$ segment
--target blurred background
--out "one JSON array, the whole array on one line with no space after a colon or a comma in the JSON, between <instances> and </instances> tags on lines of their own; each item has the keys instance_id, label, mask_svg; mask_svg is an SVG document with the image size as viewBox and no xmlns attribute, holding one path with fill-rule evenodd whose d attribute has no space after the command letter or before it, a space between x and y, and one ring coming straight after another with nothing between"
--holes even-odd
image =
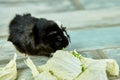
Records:
<instances>
[{"instance_id":1,"label":"blurred background","mask_svg":"<svg viewBox=\"0 0 120 80\"><path fill-rule=\"evenodd\" d=\"M102 50L106 49L105 50L117 48L118 51L120 47L120 35L119 37L120 29L120 0L0 0L0 44L2 47L5 42L3 41L7 41L8 31L8 27L9 23L13 17L17 14L31 13L33 17L34 16L40 18L44 17L44 18L61 21L61 22L63 25L63 26L67 27L67 30L71 38L71 44L66 48L69 50L71 50L76 49L81 51L94 50L100 49Z\"/></svg>"},{"instance_id":2,"label":"blurred background","mask_svg":"<svg viewBox=\"0 0 120 80\"><path fill-rule=\"evenodd\" d=\"M34 16L40 18L44 17L44 18L61 21L63 25L63 26L67 27L67 29L71 37L71 41L72 41L69 47L68 48L69 50L74 49L81 49L83 50L104 48L119 47L120 39L119 35L118 35L120 31L119 32L120 18L120 10L119 12L120 6L120 0L0 0L0 37L1 37L0 41L7 38L8 34L8 27L9 23L13 17L17 14L31 13Z\"/></svg>"}]
</instances>

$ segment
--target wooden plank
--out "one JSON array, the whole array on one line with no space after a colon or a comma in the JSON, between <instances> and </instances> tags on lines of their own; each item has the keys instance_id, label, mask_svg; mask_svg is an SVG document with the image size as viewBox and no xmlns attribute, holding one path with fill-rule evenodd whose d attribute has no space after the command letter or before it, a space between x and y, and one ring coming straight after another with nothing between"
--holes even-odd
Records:
<instances>
[{"instance_id":1,"label":"wooden plank","mask_svg":"<svg viewBox=\"0 0 120 80\"><path fill-rule=\"evenodd\" d=\"M99 50L95 50L99 53L97 54L102 58L100 59L105 59L109 58L108 55L105 54L102 50L98 49Z\"/></svg>"},{"instance_id":2,"label":"wooden plank","mask_svg":"<svg viewBox=\"0 0 120 80\"><path fill-rule=\"evenodd\" d=\"M85 51L80 52L80 51L78 52L85 56L88 57L90 57L96 59L108 59L109 57L109 56L105 54L102 50L98 49L100 50L92 50L88 52L83 52ZM111 80L120 80L120 75L118 76L108 76L108 79Z\"/></svg>"},{"instance_id":3,"label":"wooden plank","mask_svg":"<svg viewBox=\"0 0 120 80\"><path fill-rule=\"evenodd\" d=\"M101 49L97 49L97 50L83 51L80 51L78 52L86 57L92 58L95 59L108 59L109 58L107 54L104 53Z\"/></svg>"},{"instance_id":4,"label":"wooden plank","mask_svg":"<svg viewBox=\"0 0 120 80\"><path fill-rule=\"evenodd\" d=\"M46 13L42 14L44 13L38 13L39 9L39 7L35 8L33 6L34 10L32 9L29 11L28 12L31 12L32 15L37 17L39 18L43 17L48 19L57 20L62 22L63 26L67 27L67 29L87 29L104 27L119 26L120 24L120 7L116 8L105 9L99 10L85 10L70 12L53 13L48 13L50 14ZM2 8L0 9L5 10L0 12L6 16L0 15L0 16L2 20L1 19L1 24L0 24L2 29L1 30L3 31L0 31L1 32L0 35L8 35L7 31L8 29L8 25L11 19L15 16L16 12L16 10L18 14L22 14L27 12L22 8L24 6L21 6L19 10L18 7L15 7L13 11L11 13L11 9L7 9L9 8L7 7L3 9ZM9 13L9 15L6 14Z\"/></svg>"},{"instance_id":5,"label":"wooden plank","mask_svg":"<svg viewBox=\"0 0 120 80\"><path fill-rule=\"evenodd\" d=\"M73 4L77 11L78 10L85 9L83 6L80 2L80 0L69 0L72 2L72 6Z\"/></svg>"},{"instance_id":6,"label":"wooden plank","mask_svg":"<svg viewBox=\"0 0 120 80\"><path fill-rule=\"evenodd\" d=\"M119 8L120 10L119 6L118 8L112 8L105 10L107 9L95 10L90 10L92 11L88 10L84 10L71 12L58 13L44 14L34 14L38 17L45 17L49 19L61 21L64 25L65 26L70 29L79 28L87 28L85 27L89 28L94 27L100 26L98 27L103 27L103 25L110 25L108 26L113 25L111 26L115 25L119 25L120 15L119 15L120 13Z\"/></svg>"}]
</instances>

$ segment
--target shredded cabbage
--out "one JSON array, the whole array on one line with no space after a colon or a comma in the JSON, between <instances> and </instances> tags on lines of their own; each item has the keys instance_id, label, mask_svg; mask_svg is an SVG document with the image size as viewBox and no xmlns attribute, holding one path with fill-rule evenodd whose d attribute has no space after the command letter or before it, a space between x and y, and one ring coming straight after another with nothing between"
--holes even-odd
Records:
<instances>
[{"instance_id":1,"label":"shredded cabbage","mask_svg":"<svg viewBox=\"0 0 120 80\"><path fill-rule=\"evenodd\" d=\"M15 53L14 57L5 67L1 68L0 69L0 80L15 80L17 76L17 72L16 63L16 59L17 55Z\"/></svg>"},{"instance_id":2,"label":"shredded cabbage","mask_svg":"<svg viewBox=\"0 0 120 80\"><path fill-rule=\"evenodd\" d=\"M89 65L86 70L75 79L76 80L108 80L107 75L105 69L106 69L106 65L105 62L97 61L99 62L95 62Z\"/></svg>"},{"instance_id":3,"label":"shredded cabbage","mask_svg":"<svg viewBox=\"0 0 120 80\"><path fill-rule=\"evenodd\" d=\"M119 67L117 63L114 59L103 59L97 60L89 58L84 57L80 55L80 54L75 51L70 52L68 51L59 50L55 52L52 58L48 60L48 61L45 65L39 66L36 67L33 63L31 59L29 57L25 62L32 71L33 76L35 80L108 80L107 75L108 72L111 75L119 75Z\"/></svg>"},{"instance_id":4,"label":"shredded cabbage","mask_svg":"<svg viewBox=\"0 0 120 80\"><path fill-rule=\"evenodd\" d=\"M71 52L65 51L57 51L50 60L48 60L47 64L46 64L43 66L41 67L43 68L39 67L39 71L40 70L42 69L43 71L47 69L48 70L52 71L56 77L57 77L62 80L72 80L78 75L82 72L82 64L78 58L74 57L75 56L70 53Z\"/></svg>"},{"instance_id":5,"label":"shredded cabbage","mask_svg":"<svg viewBox=\"0 0 120 80\"><path fill-rule=\"evenodd\" d=\"M32 75L33 73L34 80L57 80L57 78L52 75L51 72L46 71L40 72L39 73L36 67L33 63L31 59L29 57L25 62L28 67L32 70Z\"/></svg>"}]
</instances>

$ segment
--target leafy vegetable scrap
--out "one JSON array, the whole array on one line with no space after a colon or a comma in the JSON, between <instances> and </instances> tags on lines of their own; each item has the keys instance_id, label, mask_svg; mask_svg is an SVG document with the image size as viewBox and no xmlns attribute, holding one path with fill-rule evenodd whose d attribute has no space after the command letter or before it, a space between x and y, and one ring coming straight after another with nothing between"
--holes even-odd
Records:
<instances>
[{"instance_id":1,"label":"leafy vegetable scrap","mask_svg":"<svg viewBox=\"0 0 120 80\"><path fill-rule=\"evenodd\" d=\"M17 72L16 63L16 59L17 55L15 53L14 57L5 67L1 68L0 69L0 80L15 80L17 77Z\"/></svg>"},{"instance_id":2,"label":"leafy vegetable scrap","mask_svg":"<svg viewBox=\"0 0 120 80\"><path fill-rule=\"evenodd\" d=\"M112 59L105 59L97 60L89 58L84 57L75 51L70 52L68 51L59 50L55 52L52 58L48 60L48 61L45 65L39 66L36 67L33 63L31 59L29 57L25 62L26 64L32 71L33 76L35 80L89 80L87 79L92 80L108 80L107 76L107 72L110 75L117 75L115 76L119 75L119 67L116 61Z\"/></svg>"}]
</instances>

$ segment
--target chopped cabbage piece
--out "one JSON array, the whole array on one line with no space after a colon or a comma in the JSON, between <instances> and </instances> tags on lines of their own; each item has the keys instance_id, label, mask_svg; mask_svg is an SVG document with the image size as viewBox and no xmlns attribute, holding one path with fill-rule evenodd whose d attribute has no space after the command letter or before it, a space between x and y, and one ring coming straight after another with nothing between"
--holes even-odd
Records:
<instances>
[{"instance_id":1,"label":"chopped cabbage piece","mask_svg":"<svg viewBox=\"0 0 120 80\"><path fill-rule=\"evenodd\" d=\"M33 73L34 80L57 80L57 78L51 74L51 73L46 71L40 72L39 73L36 67L33 62L32 62L30 58L28 58L25 62L28 67L32 70L32 75Z\"/></svg>"},{"instance_id":2,"label":"chopped cabbage piece","mask_svg":"<svg viewBox=\"0 0 120 80\"><path fill-rule=\"evenodd\" d=\"M36 80L38 80L36 78L38 77L39 73L36 67L29 57L28 58L25 62L26 65L31 69L33 76L35 79Z\"/></svg>"},{"instance_id":3,"label":"chopped cabbage piece","mask_svg":"<svg viewBox=\"0 0 120 80\"><path fill-rule=\"evenodd\" d=\"M93 65L97 65L95 63L98 63L96 62L101 63L99 62L103 63L99 66L103 66L104 65L105 66L104 64L106 64L105 72L106 71L109 75L118 76L119 74L119 67L116 61L117 60L111 59L101 59L97 60L99 59L95 59L87 58L82 56L78 53L75 51L72 52L74 56L80 59L80 60L87 69L87 65L88 66L94 63L95 64Z\"/></svg>"},{"instance_id":4,"label":"chopped cabbage piece","mask_svg":"<svg viewBox=\"0 0 120 80\"><path fill-rule=\"evenodd\" d=\"M117 63L114 59L101 59L97 60L89 58L84 57L80 55L80 54L75 51L72 52L59 50L57 51L56 51L51 59L49 59L45 65L39 66L36 68L37 67L33 64L32 59L31 61L29 57L25 62L32 71L33 76L35 80L108 80L107 75L108 72L111 75L119 75L119 67Z\"/></svg>"},{"instance_id":5,"label":"chopped cabbage piece","mask_svg":"<svg viewBox=\"0 0 120 80\"><path fill-rule=\"evenodd\" d=\"M105 62L97 61L95 62L94 62L88 66L86 70L75 79L76 80L108 80L105 69L106 69L106 65Z\"/></svg>"},{"instance_id":6,"label":"chopped cabbage piece","mask_svg":"<svg viewBox=\"0 0 120 80\"><path fill-rule=\"evenodd\" d=\"M17 55L15 53L14 57L5 67L1 68L0 69L0 80L15 80L17 76L17 72L16 63L16 59Z\"/></svg>"},{"instance_id":7,"label":"chopped cabbage piece","mask_svg":"<svg viewBox=\"0 0 120 80\"><path fill-rule=\"evenodd\" d=\"M40 73L38 77L39 78L35 80L59 80L49 72L45 71L44 71Z\"/></svg>"},{"instance_id":8,"label":"chopped cabbage piece","mask_svg":"<svg viewBox=\"0 0 120 80\"><path fill-rule=\"evenodd\" d=\"M114 59L102 59L104 60L99 60L105 62L106 62L107 66L106 64L106 70L109 75L118 76L119 74L119 67L117 63Z\"/></svg>"},{"instance_id":9,"label":"chopped cabbage piece","mask_svg":"<svg viewBox=\"0 0 120 80\"><path fill-rule=\"evenodd\" d=\"M46 66L39 67L39 71L40 70L42 69L43 71L47 69L48 70L52 71L56 77L57 76L59 79L66 80L72 80L78 75L82 72L82 64L78 58L74 57L75 56L70 53L71 52L59 50L55 53L54 53L53 57L49 60L48 61L45 65Z\"/></svg>"}]
</instances>

